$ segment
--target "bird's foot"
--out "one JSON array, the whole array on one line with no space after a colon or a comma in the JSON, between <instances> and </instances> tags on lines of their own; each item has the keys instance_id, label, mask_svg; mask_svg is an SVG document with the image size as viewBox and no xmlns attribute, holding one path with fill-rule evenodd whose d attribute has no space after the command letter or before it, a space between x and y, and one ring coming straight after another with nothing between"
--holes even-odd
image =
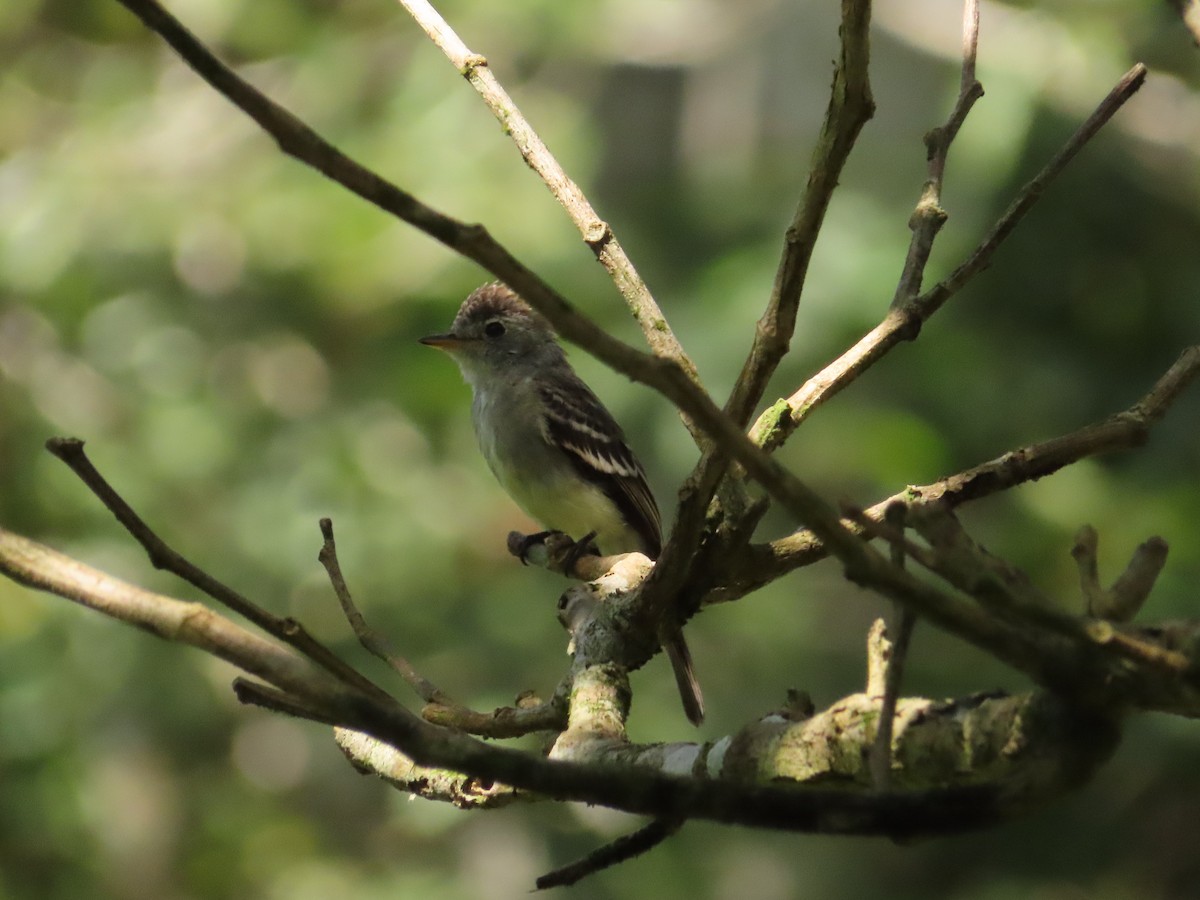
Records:
<instances>
[{"instance_id":1,"label":"bird's foot","mask_svg":"<svg viewBox=\"0 0 1200 900\"><path fill-rule=\"evenodd\" d=\"M567 550L563 560L563 570L564 574L571 576L575 569L576 565L583 556L601 556L599 550L594 541L596 531L591 531L581 539L577 541Z\"/></svg>"},{"instance_id":2,"label":"bird's foot","mask_svg":"<svg viewBox=\"0 0 1200 900\"><path fill-rule=\"evenodd\" d=\"M544 555L548 548L546 546L548 537L562 533L549 530L526 535L515 531L509 533L508 540L508 546L510 553L518 558L523 565L529 565L531 561L530 556L537 551L538 555ZM541 560L533 559L535 563L542 564Z\"/></svg>"}]
</instances>

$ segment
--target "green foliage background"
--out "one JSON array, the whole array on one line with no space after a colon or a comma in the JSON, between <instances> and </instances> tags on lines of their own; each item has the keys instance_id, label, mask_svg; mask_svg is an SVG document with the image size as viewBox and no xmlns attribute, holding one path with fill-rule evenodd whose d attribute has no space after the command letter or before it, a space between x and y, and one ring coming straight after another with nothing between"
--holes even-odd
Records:
<instances>
[{"instance_id":1,"label":"green foliage background","mask_svg":"<svg viewBox=\"0 0 1200 900\"><path fill-rule=\"evenodd\" d=\"M0 522L137 583L188 598L188 589L152 570L128 537L41 444L55 433L83 437L99 467L172 545L271 609L294 616L383 679L352 642L316 562L318 516L334 517L344 569L365 611L436 683L479 708L508 702L523 688L551 691L566 663L553 609L561 583L503 553L503 534L527 524L490 480L469 432L466 391L450 361L414 341L446 326L462 296L488 276L289 160L111 0L6 0L0 7ZM1196 50L1162 3L1079 1L985 6L979 75L987 90L952 151L945 202L951 216L930 267L936 279L962 258L1025 182L1136 59L1152 66L1148 86L1066 173L985 273L908 344L811 420L782 453L826 495L866 503L1127 407L1200 331L1200 100ZM0 580L0 898L507 897L525 893L536 876L637 825L606 810L544 806L474 816L401 796L346 767L325 730L237 707L227 666ZM767 292L825 102L837 35L834 5L720 0L455 3L442 11L494 70L625 243L719 400L732 384ZM1042 812L994 831L916 845L740 831L695 822L654 854L577 887L575 897L1195 897L1197 730L1190 722L1142 716L1097 782ZM639 339L602 271L475 96L395 3L179 0L171 8L230 63L357 158L448 213L485 224L516 253L621 336ZM891 296L907 242L906 219L925 175L921 134L945 118L957 89L958 3L879 3L873 40L878 111L845 175L818 248L795 342L769 396L784 395L878 320ZM964 512L971 529L1070 606L1077 602L1069 538L1083 521L1098 527L1110 579L1140 539L1161 533L1173 549L1147 618L1197 614L1200 402L1193 391L1138 453L1090 461ZM701 736L713 737L779 704L788 685L806 688L821 706L861 686L864 629L885 605L848 587L827 563L696 620L688 630L712 712ZM630 431L666 510L696 453L668 403L575 353L578 366ZM918 633L907 691L937 696L1025 685L1020 677L926 626ZM635 674L634 739L689 738L665 664ZM761 536L784 534L790 523L770 517Z\"/></svg>"}]
</instances>

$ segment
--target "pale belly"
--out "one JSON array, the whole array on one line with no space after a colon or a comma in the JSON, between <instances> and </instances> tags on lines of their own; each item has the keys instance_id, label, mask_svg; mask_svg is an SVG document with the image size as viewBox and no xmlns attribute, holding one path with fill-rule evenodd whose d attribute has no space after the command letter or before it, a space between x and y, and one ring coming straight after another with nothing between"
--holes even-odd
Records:
<instances>
[{"instance_id":1,"label":"pale belly","mask_svg":"<svg viewBox=\"0 0 1200 900\"><path fill-rule=\"evenodd\" d=\"M636 533L625 525L617 507L599 487L583 478L560 449L547 443L540 432L531 427L523 430L512 428L513 420L496 421L495 416L517 416L516 421L531 421L532 417L521 418L521 411L494 406L481 410L476 408L476 431L484 457L504 490L525 512L547 529L561 531L578 540L590 532L596 532L596 542L602 552L609 554L640 549L640 540ZM482 423L480 413L487 417Z\"/></svg>"}]
</instances>

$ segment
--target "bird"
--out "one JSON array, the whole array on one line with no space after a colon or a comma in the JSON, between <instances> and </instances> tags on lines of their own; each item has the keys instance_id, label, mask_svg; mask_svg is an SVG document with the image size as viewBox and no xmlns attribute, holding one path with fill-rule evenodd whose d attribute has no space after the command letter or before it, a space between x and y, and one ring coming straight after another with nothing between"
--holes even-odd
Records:
<instances>
[{"instance_id":1,"label":"bird","mask_svg":"<svg viewBox=\"0 0 1200 900\"><path fill-rule=\"evenodd\" d=\"M549 530L562 532L576 539L587 535L604 556L636 551L656 560L662 549L661 517L643 468L613 416L571 366L551 324L503 282L493 282L477 288L463 301L448 332L420 338L421 343L445 351L455 360L472 392L472 421L482 454L501 487L523 510ZM704 720L704 703L687 645L678 626L668 626L659 637L673 669L686 715L698 727Z\"/></svg>"}]
</instances>

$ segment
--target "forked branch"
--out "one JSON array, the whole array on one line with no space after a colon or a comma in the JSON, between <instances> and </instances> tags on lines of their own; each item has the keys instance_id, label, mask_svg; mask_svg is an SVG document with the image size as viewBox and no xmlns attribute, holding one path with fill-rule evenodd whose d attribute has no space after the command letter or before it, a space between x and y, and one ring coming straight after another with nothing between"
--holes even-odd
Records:
<instances>
[{"instance_id":1,"label":"forked branch","mask_svg":"<svg viewBox=\"0 0 1200 900\"><path fill-rule=\"evenodd\" d=\"M915 338L924 322L989 265L1005 240L1067 165L1144 83L1147 69L1139 63L1126 73L1096 109L1040 172L1020 190L1006 211L965 260L945 279L903 305L891 308L881 322L838 358L812 377L794 393L763 412L753 426L751 434L756 443L768 450L777 449L813 411L854 381L900 343Z\"/></svg>"}]
</instances>

